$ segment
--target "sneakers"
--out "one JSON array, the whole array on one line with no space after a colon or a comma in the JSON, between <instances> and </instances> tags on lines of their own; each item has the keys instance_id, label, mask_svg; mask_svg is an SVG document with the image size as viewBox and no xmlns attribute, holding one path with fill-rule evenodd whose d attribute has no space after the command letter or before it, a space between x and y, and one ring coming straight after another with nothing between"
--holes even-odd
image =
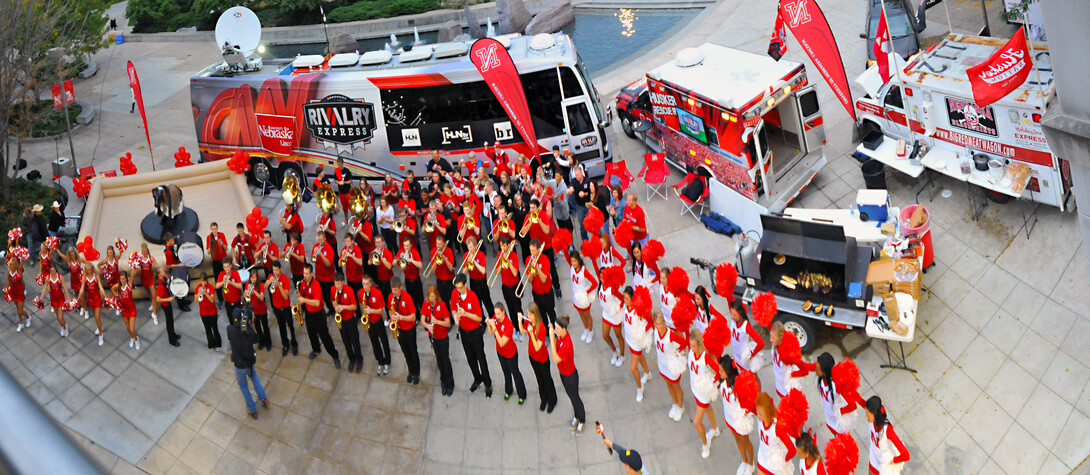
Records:
<instances>
[{"instance_id":1,"label":"sneakers","mask_svg":"<svg viewBox=\"0 0 1090 475\"><path fill-rule=\"evenodd\" d=\"M94 330L94 334L97 336L101 336L101 334L98 328L96 327Z\"/></svg>"},{"instance_id":2,"label":"sneakers","mask_svg":"<svg viewBox=\"0 0 1090 475\"><path fill-rule=\"evenodd\" d=\"M701 453L701 457L707 459L710 455L710 440L707 444L703 444Z\"/></svg>"},{"instance_id":3,"label":"sneakers","mask_svg":"<svg viewBox=\"0 0 1090 475\"><path fill-rule=\"evenodd\" d=\"M268 399L266 398L265 397L262 401L263 407L268 408L270 404Z\"/></svg>"},{"instance_id":4,"label":"sneakers","mask_svg":"<svg viewBox=\"0 0 1090 475\"><path fill-rule=\"evenodd\" d=\"M382 374L385 375L389 374L390 369L390 365L386 365L383 367Z\"/></svg>"},{"instance_id":5,"label":"sneakers","mask_svg":"<svg viewBox=\"0 0 1090 475\"><path fill-rule=\"evenodd\" d=\"M636 389L636 402L642 402L644 393L644 389L641 387Z\"/></svg>"},{"instance_id":6,"label":"sneakers","mask_svg":"<svg viewBox=\"0 0 1090 475\"><path fill-rule=\"evenodd\" d=\"M621 368L624 363L624 355L618 354L617 360L614 364L614 366L619 368L620 366Z\"/></svg>"},{"instance_id":7,"label":"sneakers","mask_svg":"<svg viewBox=\"0 0 1090 475\"><path fill-rule=\"evenodd\" d=\"M705 435L708 441L709 445L713 439L721 434L720 430L717 428L713 429L711 429L707 431Z\"/></svg>"},{"instance_id":8,"label":"sneakers","mask_svg":"<svg viewBox=\"0 0 1090 475\"><path fill-rule=\"evenodd\" d=\"M616 365L618 355L615 351L611 356L610 365Z\"/></svg>"},{"instance_id":9,"label":"sneakers","mask_svg":"<svg viewBox=\"0 0 1090 475\"><path fill-rule=\"evenodd\" d=\"M120 310L115 310L115 314L116 316L120 316Z\"/></svg>"},{"instance_id":10,"label":"sneakers","mask_svg":"<svg viewBox=\"0 0 1090 475\"><path fill-rule=\"evenodd\" d=\"M135 350L140 350L140 343L139 339L136 339L135 342Z\"/></svg>"},{"instance_id":11,"label":"sneakers","mask_svg":"<svg viewBox=\"0 0 1090 475\"><path fill-rule=\"evenodd\" d=\"M672 417L675 422L680 422L685 413L685 410L683 406L677 406L677 409L673 417Z\"/></svg>"},{"instance_id":12,"label":"sneakers","mask_svg":"<svg viewBox=\"0 0 1090 475\"><path fill-rule=\"evenodd\" d=\"M593 331L588 329L587 333L586 340L585 340L587 344L591 344L593 340Z\"/></svg>"},{"instance_id":13,"label":"sneakers","mask_svg":"<svg viewBox=\"0 0 1090 475\"><path fill-rule=\"evenodd\" d=\"M583 422L579 422L576 427L575 429L576 435L581 435L583 432L584 428L584 424Z\"/></svg>"},{"instance_id":14,"label":"sneakers","mask_svg":"<svg viewBox=\"0 0 1090 475\"><path fill-rule=\"evenodd\" d=\"M23 329L24 328L24 324L23 323L19 323L17 327L17 332L21 332Z\"/></svg>"},{"instance_id":15,"label":"sneakers","mask_svg":"<svg viewBox=\"0 0 1090 475\"><path fill-rule=\"evenodd\" d=\"M579 423L577 419L573 417L573 418L569 424L569 429L573 431L573 433L576 429L577 424Z\"/></svg>"},{"instance_id":16,"label":"sneakers","mask_svg":"<svg viewBox=\"0 0 1090 475\"><path fill-rule=\"evenodd\" d=\"M675 404L672 404L670 409L668 413L668 418L672 420L674 420L675 416L678 411L679 407Z\"/></svg>"},{"instance_id":17,"label":"sneakers","mask_svg":"<svg viewBox=\"0 0 1090 475\"><path fill-rule=\"evenodd\" d=\"M30 328L32 325L32 316L28 315L27 316L25 324L26 328Z\"/></svg>"},{"instance_id":18,"label":"sneakers","mask_svg":"<svg viewBox=\"0 0 1090 475\"><path fill-rule=\"evenodd\" d=\"M756 469L755 465L751 464L746 464L746 469L744 473L747 475L752 475L755 473Z\"/></svg>"},{"instance_id":19,"label":"sneakers","mask_svg":"<svg viewBox=\"0 0 1090 475\"><path fill-rule=\"evenodd\" d=\"M153 305L149 305L148 311L150 312L154 312L154 307Z\"/></svg>"},{"instance_id":20,"label":"sneakers","mask_svg":"<svg viewBox=\"0 0 1090 475\"><path fill-rule=\"evenodd\" d=\"M98 346L102 346L104 341L103 338L102 334L98 335Z\"/></svg>"},{"instance_id":21,"label":"sneakers","mask_svg":"<svg viewBox=\"0 0 1090 475\"><path fill-rule=\"evenodd\" d=\"M82 315L85 320L89 319L90 315L86 310L81 308L80 311L80 315Z\"/></svg>"},{"instance_id":22,"label":"sneakers","mask_svg":"<svg viewBox=\"0 0 1090 475\"><path fill-rule=\"evenodd\" d=\"M641 385L646 385L651 378L651 374L649 373L644 373L642 377L641 378Z\"/></svg>"},{"instance_id":23,"label":"sneakers","mask_svg":"<svg viewBox=\"0 0 1090 475\"><path fill-rule=\"evenodd\" d=\"M376 369L376 376L379 376L383 375L383 370L384 366L382 365L378 365L378 366Z\"/></svg>"},{"instance_id":24,"label":"sneakers","mask_svg":"<svg viewBox=\"0 0 1090 475\"><path fill-rule=\"evenodd\" d=\"M61 328L59 332L60 336L65 337L67 337L67 331L65 328Z\"/></svg>"},{"instance_id":25,"label":"sneakers","mask_svg":"<svg viewBox=\"0 0 1090 475\"><path fill-rule=\"evenodd\" d=\"M158 325L159 323L157 317L158 316L154 313L151 314L151 315L153 322L154 325Z\"/></svg>"},{"instance_id":26,"label":"sneakers","mask_svg":"<svg viewBox=\"0 0 1090 475\"><path fill-rule=\"evenodd\" d=\"M580 340L587 342L588 331L584 329L580 337Z\"/></svg>"},{"instance_id":27,"label":"sneakers","mask_svg":"<svg viewBox=\"0 0 1090 475\"><path fill-rule=\"evenodd\" d=\"M134 346L135 340L131 338L130 339L128 347L131 348L135 347Z\"/></svg>"}]
</instances>

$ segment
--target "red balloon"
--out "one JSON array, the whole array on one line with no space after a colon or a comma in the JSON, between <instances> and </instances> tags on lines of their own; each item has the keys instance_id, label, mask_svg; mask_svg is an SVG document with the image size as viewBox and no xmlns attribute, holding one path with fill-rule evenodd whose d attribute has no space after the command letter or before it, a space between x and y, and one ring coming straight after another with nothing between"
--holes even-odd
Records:
<instances>
[{"instance_id":1,"label":"red balloon","mask_svg":"<svg viewBox=\"0 0 1090 475\"><path fill-rule=\"evenodd\" d=\"M267 217L261 215L259 222L261 228L263 229L268 226L269 220Z\"/></svg>"}]
</instances>

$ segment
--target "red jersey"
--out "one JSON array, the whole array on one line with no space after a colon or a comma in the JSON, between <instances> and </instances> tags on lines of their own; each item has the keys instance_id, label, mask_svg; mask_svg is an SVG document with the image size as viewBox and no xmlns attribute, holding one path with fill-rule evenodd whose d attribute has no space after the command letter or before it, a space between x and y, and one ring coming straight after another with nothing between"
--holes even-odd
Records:
<instances>
[{"instance_id":1,"label":"red jersey","mask_svg":"<svg viewBox=\"0 0 1090 475\"><path fill-rule=\"evenodd\" d=\"M160 302L162 307L168 307L170 304L170 302L165 302L162 300L171 297L171 294L167 284L167 281L163 280L158 280L156 283L156 294Z\"/></svg>"},{"instance_id":2,"label":"red jersey","mask_svg":"<svg viewBox=\"0 0 1090 475\"><path fill-rule=\"evenodd\" d=\"M359 229L354 238L354 241L364 255L367 255L375 249L375 245L373 239L373 232L371 224L368 222L360 223L358 218L354 217L350 219L350 228L355 227Z\"/></svg>"},{"instance_id":3,"label":"red jersey","mask_svg":"<svg viewBox=\"0 0 1090 475\"><path fill-rule=\"evenodd\" d=\"M250 292L249 302L252 307L253 313L257 315L264 315L268 313L266 301L257 297L264 294L265 286L261 281L256 284L252 284L248 283L245 285L245 289Z\"/></svg>"},{"instance_id":4,"label":"red jersey","mask_svg":"<svg viewBox=\"0 0 1090 475\"><path fill-rule=\"evenodd\" d=\"M505 236L513 240L516 240L516 235L514 223L510 217L501 220L497 220L493 223L494 231L496 234L496 241ZM506 224L506 232L504 232L504 227Z\"/></svg>"},{"instance_id":5,"label":"red jersey","mask_svg":"<svg viewBox=\"0 0 1090 475\"><path fill-rule=\"evenodd\" d=\"M428 233L429 245L433 250L436 246L436 241L438 237L445 235L445 231L443 231L447 226L447 222L445 217L441 214L437 213L434 215L435 225L431 232ZM426 215L424 219L429 219Z\"/></svg>"},{"instance_id":6,"label":"red jersey","mask_svg":"<svg viewBox=\"0 0 1090 475\"><path fill-rule=\"evenodd\" d=\"M205 282L207 283L199 285L196 290L200 316L211 316L217 314L217 307L215 302L213 299L215 295L215 290L213 284Z\"/></svg>"},{"instance_id":7,"label":"red jersey","mask_svg":"<svg viewBox=\"0 0 1090 475\"><path fill-rule=\"evenodd\" d=\"M467 315L460 318L457 322L460 329L467 331L472 331L477 329L481 324L483 313L479 300L475 293L467 288L464 296L460 294L457 290L453 293L450 300L451 304L452 314L456 314L459 309L464 310ZM476 316L477 320L470 319L468 315Z\"/></svg>"},{"instance_id":8,"label":"red jersey","mask_svg":"<svg viewBox=\"0 0 1090 475\"><path fill-rule=\"evenodd\" d=\"M374 322L379 321L382 316L382 311L384 308L384 299L380 290L376 287L372 286L370 290L362 289L359 292L357 301L361 304L366 305L366 309L377 310L377 311L370 314L369 321Z\"/></svg>"},{"instance_id":9,"label":"red jersey","mask_svg":"<svg viewBox=\"0 0 1090 475\"><path fill-rule=\"evenodd\" d=\"M228 242L225 236L222 232L217 232L215 233L210 233L206 238L206 243L205 248L208 249L213 261L219 261L226 258L228 249Z\"/></svg>"},{"instance_id":10,"label":"red jersey","mask_svg":"<svg viewBox=\"0 0 1090 475\"><path fill-rule=\"evenodd\" d=\"M445 247L442 251L441 257L436 257L438 249L433 247L430 260L434 263L434 272L437 280L441 280L448 281L454 279L454 263L452 250L449 247Z\"/></svg>"},{"instance_id":11,"label":"red jersey","mask_svg":"<svg viewBox=\"0 0 1090 475\"><path fill-rule=\"evenodd\" d=\"M498 259L503 259L499 264L501 267L500 274L502 285L508 287L513 287L518 285L520 279L519 270L519 258L513 246L510 251L506 253L499 252Z\"/></svg>"},{"instance_id":12,"label":"red jersey","mask_svg":"<svg viewBox=\"0 0 1090 475\"><path fill-rule=\"evenodd\" d=\"M459 218L458 222L459 230L465 227L465 231L463 235L463 241L467 240L471 236L480 241L481 223L479 216L472 216L473 226L471 227L466 227L467 216L464 215Z\"/></svg>"},{"instance_id":13,"label":"red jersey","mask_svg":"<svg viewBox=\"0 0 1090 475\"><path fill-rule=\"evenodd\" d=\"M417 209L415 200L411 199L399 199L396 204L398 209L408 209L411 213L409 214L415 214Z\"/></svg>"},{"instance_id":14,"label":"red jersey","mask_svg":"<svg viewBox=\"0 0 1090 475\"><path fill-rule=\"evenodd\" d=\"M403 273L405 280L416 280L420 278L421 269L413 264L407 264L403 270ZM399 258L408 258L405 260L410 260L420 262L420 257L419 252L415 249L409 249L401 248L398 254Z\"/></svg>"},{"instance_id":15,"label":"red jersey","mask_svg":"<svg viewBox=\"0 0 1090 475\"><path fill-rule=\"evenodd\" d=\"M166 266L180 265L181 263L176 254L174 249L170 247L164 247L164 261Z\"/></svg>"},{"instance_id":16,"label":"red jersey","mask_svg":"<svg viewBox=\"0 0 1090 475\"><path fill-rule=\"evenodd\" d=\"M274 309L282 309L291 306L290 297L291 280L284 274L280 273L278 277L275 275L270 275L267 282L269 287L271 298L271 302ZM281 295L281 289L287 289L288 296L286 297Z\"/></svg>"},{"instance_id":17,"label":"red jersey","mask_svg":"<svg viewBox=\"0 0 1090 475\"><path fill-rule=\"evenodd\" d=\"M483 280L487 278L487 273L488 269L486 265L486 258L484 252L478 249L476 256L472 260L478 265L468 264L468 274L470 279L477 280ZM463 260L470 260L469 252L467 252L463 258ZM480 268L477 267L479 264Z\"/></svg>"},{"instance_id":18,"label":"red jersey","mask_svg":"<svg viewBox=\"0 0 1090 475\"><path fill-rule=\"evenodd\" d=\"M632 222L633 227L643 228L643 231L639 231L633 230L633 240L640 241L647 238L645 214L643 209L638 205L634 207L627 205L624 209L624 220Z\"/></svg>"},{"instance_id":19,"label":"red jersey","mask_svg":"<svg viewBox=\"0 0 1090 475\"><path fill-rule=\"evenodd\" d=\"M92 274L87 276L83 283L88 304L91 308L100 308L102 303L101 299L101 295L99 290L98 279L96 275Z\"/></svg>"},{"instance_id":20,"label":"red jersey","mask_svg":"<svg viewBox=\"0 0 1090 475\"><path fill-rule=\"evenodd\" d=\"M541 244L541 249L548 249L551 245L551 241L550 237L553 230L551 226L549 232L542 229L542 226L551 224L551 216L539 209L539 222L535 224L531 224L531 213L527 213L522 226L525 228L529 225L529 230L528 234L530 238L538 240Z\"/></svg>"},{"instance_id":21,"label":"red jersey","mask_svg":"<svg viewBox=\"0 0 1090 475\"><path fill-rule=\"evenodd\" d=\"M416 308L409 293L402 289L399 295L392 292L389 301L389 306L394 307L398 315L406 319L398 319L398 328L401 330L409 330L413 328L415 324L415 318L411 318L416 312Z\"/></svg>"},{"instance_id":22,"label":"red jersey","mask_svg":"<svg viewBox=\"0 0 1090 475\"><path fill-rule=\"evenodd\" d=\"M381 188L381 192L382 196L386 198L389 203L393 203L396 199L399 193L399 185L395 182L388 182L384 181Z\"/></svg>"},{"instance_id":23,"label":"red jersey","mask_svg":"<svg viewBox=\"0 0 1090 475\"><path fill-rule=\"evenodd\" d=\"M78 260L74 263L69 263L70 273L70 286L73 292L78 292L82 284L83 266Z\"/></svg>"},{"instance_id":24,"label":"red jersey","mask_svg":"<svg viewBox=\"0 0 1090 475\"><path fill-rule=\"evenodd\" d=\"M362 256L359 246L354 245L350 246L346 246L340 250L342 259L347 256L343 270L347 282L357 283L361 281L363 275L362 266L356 262L353 258L358 258Z\"/></svg>"},{"instance_id":25,"label":"red jersey","mask_svg":"<svg viewBox=\"0 0 1090 475\"><path fill-rule=\"evenodd\" d=\"M224 300L230 303L238 303L241 299L241 290L230 283L242 284L240 276L236 269L229 271L225 270L218 275L217 284L223 284L222 289Z\"/></svg>"},{"instance_id":26,"label":"red jersey","mask_svg":"<svg viewBox=\"0 0 1090 475\"><path fill-rule=\"evenodd\" d=\"M39 253L40 261L40 269L48 269L51 267L52 257L52 251L48 250L47 251Z\"/></svg>"},{"instance_id":27,"label":"red jersey","mask_svg":"<svg viewBox=\"0 0 1090 475\"><path fill-rule=\"evenodd\" d=\"M301 219L297 212L293 212L289 215L285 209L284 220L288 223L288 227L284 230L290 234L302 234L304 230L303 224Z\"/></svg>"},{"instance_id":28,"label":"red jersey","mask_svg":"<svg viewBox=\"0 0 1090 475\"><path fill-rule=\"evenodd\" d=\"M49 290L50 305L55 308L62 307L65 301L64 299L63 280L59 274L55 278L52 276L47 277L47 282Z\"/></svg>"},{"instance_id":29,"label":"red jersey","mask_svg":"<svg viewBox=\"0 0 1090 475\"><path fill-rule=\"evenodd\" d=\"M315 272L314 276L317 281L328 283L333 281L335 272L334 261L336 258L333 253L331 246L327 243L320 245L316 243L312 246L311 257ZM324 261L321 257L325 257Z\"/></svg>"},{"instance_id":30,"label":"red jersey","mask_svg":"<svg viewBox=\"0 0 1090 475\"><path fill-rule=\"evenodd\" d=\"M272 263L280 258L280 251L278 246L271 241L267 243L263 240L258 243L256 255L263 258L257 264L267 268L272 268Z\"/></svg>"},{"instance_id":31,"label":"red jersey","mask_svg":"<svg viewBox=\"0 0 1090 475\"><path fill-rule=\"evenodd\" d=\"M336 287L332 288L330 298L333 303L341 305L356 305L356 297L351 287L346 284L343 284L339 292ZM339 314L341 317L342 322L348 322L355 314L355 309L351 310L342 310Z\"/></svg>"},{"instance_id":32,"label":"red jersey","mask_svg":"<svg viewBox=\"0 0 1090 475\"><path fill-rule=\"evenodd\" d=\"M114 260L113 261L107 260L102 267L102 274L107 284L111 287L119 282L119 266L118 261Z\"/></svg>"},{"instance_id":33,"label":"red jersey","mask_svg":"<svg viewBox=\"0 0 1090 475\"><path fill-rule=\"evenodd\" d=\"M574 351L570 333L566 333L563 337L558 337L556 341L556 355L559 360L557 363L558 372L564 376L568 376L572 375L576 368L574 362Z\"/></svg>"},{"instance_id":34,"label":"red jersey","mask_svg":"<svg viewBox=\"0 0 1090 475\"><path fill-rule=\"evenodd\" d=\"M298 259L293 256L289 257L289 267L292 274L294 276L302 275L304 267L306 251L304 245L301 243L285 243L283 250L283 254L296 255L300 256L304 259Z\"/></svg>"},{"instance_id":35,"label":"red jersey","mask_svg":"<svg viewBox=\"0 0 1090 475\"><path fill-rule=\"evenodd\" d=\"M257 238L248 234L238 234L232 239L231 246L232 252L237 252L241 258L244 258L253 264L254 260L254 251L257 246Z\"/></svg>"},{"instance_id":36,"label":"red jersey","mask_svg":"<svg viewBox=\"0 0 1090 475\"><path fill-rule=\"evenodd\" d=\"M325 233L328 239L329 238L335 239L337 234L336 219L330 216L322 216L319 220L318 227L325 227Z\"/></svg>"},{"instance_id":37,"label":"red jersey","mask_svg":"<svg viewBox=\"0 0 1090 475\"><path fill-rule=\"evenodd\" d=\"M324 305L320 285L316 279L312 278L308 284L305 280L300 282L300 289L299 296L308 299L313 299L317 301L317 305L306 304L305 307L308 312L315 313L321 311Z\"/></svg>"},{"instance_id":38,"label":"red jersey","mask_svg":"<svg viewBox=\"0 0 1090 475\"><path fill-rule=\"evenodd\" d=\"M548 342L548 335L544 323L533 324L528 322L526 329L528 333L532 333L537 340L541 342L541 347L535 351L533 341L528 341L528 353L531 360L540 363L546 363L549 357Z\"/></svg>"},{"instance_id":39,"label":"red jersey","mask_svg":"<svg viewBox=\"0 0 1090 475\"><path fill-rule=\"evenodd\" d=\"M135 318L137 313L132 293L132 286L127 286L120 289L118 295L121 308L121 314L123 318Z\"/></svg>"},{"instance_id":40,"label":"red jersey","mask_svg":"<svg viewBox=\"0 0 1090 475\"><path fill-rule=\"evenodd\" d=\"M517 354L517 347L513 339L513 325L509 318L497 318L497 323L495 323L496 341L496 351L499 356L505 358L514 358ZM501 345L500 336L507 337L507 344Z\"/></svg>"},{"instance_id":41,"label":"red jersey","mask_svg":"<svg viewBox=\"0 0 1090 475\"><path fill-rule=\"evenodd\" d=\"M547 293L552 291L552 284L550 270L550 264L548 258L542 253L538 259L535 267L540 275L544 276L544 281L539 280L539 275L534 275L529 278L532 286L533 293L539 295ZM530 272L529 268L531 256L527 256L526 260L527 272Z\"/></svg>"},{"instance_id":42,"label":"red jersey","mask_svg":"<svg viewBox=\"0 0 1090 475\"><path fill-rule=\"evenodd\" d=\"M14 270L8 270L8 292L13 302L25 302L25 285L22 273Z\"/></svg>"},{"instance_id":43,"label":"red jersey","mask_svg":"<svg viewBox=\"0 0 1090 475\"><path fill-rule=\"evenodd\" d=\"M152 269L152 261L150 255L141 255L140 266L140 273L141 283L146 287L151 288L153 284L154 280Z\"/></svg>"},{"instance_id":44,"label":"red jersey","mask_svg":"<svg viewBox=\"0 0 1090 475\"><path fill-rule=\"evenodd\" d=\"M448 328L437 324L439 322L445 322L450 320L450 314L445 303L441 301L435 304L425 301L421 307L421 313L424 319L428 319L433 324L433 328L429 335L434 339L446 339L448 336Z\"/></svg>"},{"instance_id":45,"label":"red jersey","mask_svg":"<svg viewBox=\"0 0 1090 475\"><path fill-rule=\"evenodd\" d=\"M404 222L405 226L405 230L398 234L398 244L403 243L407 239L415 243L415 238L414 238L417 227L416 219L411 216ZM408 232L411 230L413 232Z\"/></svg>"},{"instance_id":46,"label":"red jersey","mask_svg":"<svg viewBox=\"0 0 1090 475\"><path fill-rule=\"evenodd\" d=\"M377 279L384 282L388 282L392 280L393 276L392 255L391 251L384 246L380 251L381 257L381 262L376 265L377 269ZM392 264L389 268L384 264Z\"/></svg>"}]
</instances>

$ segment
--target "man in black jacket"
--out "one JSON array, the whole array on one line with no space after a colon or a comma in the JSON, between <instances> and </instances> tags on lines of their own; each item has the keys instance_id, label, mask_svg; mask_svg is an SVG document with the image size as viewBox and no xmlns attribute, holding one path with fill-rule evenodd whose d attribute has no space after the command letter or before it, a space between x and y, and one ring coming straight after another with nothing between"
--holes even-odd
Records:
<instances>
[{"instance_id":1,"label":"man in black jacket","mask_svg":"<svg viewBox=\"0 0 1090 475\"><path fill-rule=\"evenodd\" d=\"M65 217L62 211L62 204L58 201L53 201L52 206L52 210L49 217L47 228L49 236L57 236L60 228L64 226L65 221Z\"/></svg>"},{"instance_id":2,"label":"man in black jacket","mask_svg":"<svg viewBox=\"0 0 1090 475\"><path fill-rule=\"evenodd\" d=\"M39 204L34 204L29 215L24 214L23 223L25 233L27 237L29 253L31 261L37 261L39 256L39 248L41 243L43 243L48 235L47 225L43 216L42 217L43 206Z\"/></svg>"},{"instance_id":3,"label":"man in black jacket","mask_svg":"<svg viewBox=\"0 0 1090 475\"><path fill-rule=\"evenodd\" d=\"M240 307L235 309L234 322L227 327L227 334L231 350L231 359L235 366L235 376L241 392L244 397L250 416L254 419L258 418L256 405L251 395L247 378L251 379L258 397L264 407L268 409L269 403L262 385L255 371L256 355L254 351L255 337L251 329L252 321L252 314L249 309Z\"/></svg>"}]
</instances>

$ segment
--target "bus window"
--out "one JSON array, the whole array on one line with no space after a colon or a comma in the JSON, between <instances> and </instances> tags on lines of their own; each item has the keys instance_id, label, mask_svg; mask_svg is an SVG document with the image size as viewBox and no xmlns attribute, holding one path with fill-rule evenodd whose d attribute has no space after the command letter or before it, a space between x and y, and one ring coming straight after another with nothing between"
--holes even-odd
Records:
<instances>
[{"instance_id":1,"label":"bus window","mask_svg":"<svg viewBox=\"0 0 1090 475\"><path fill-rule=\"evenodd\" d=\"M556 69L549 69L520 75L536 134L542 137L550 137L561 135L565 127L561 105L562 100L560 86L557 80Z\"/></svg>"},{"instance_id":2,"label":"bus window","mask_svg":"<svg viewBox=\"0 0 1090 475\"><path fill-rule=\"evenodd\" d=\"M719 148L718 137L718 133L716 129L705 121L704 125L707 142L708 146Z\"/></svg>"},{"instance_id":3,"label":"bus window","mask_svg":"<svg viewBox=\"0 0 1090 475\"><path fill-rule=\"evenodd\" d=\"M575 74L570 68L564 67L566 68L559 68L559 74L561 83L563 87L563 93L565 99L577 97L584 95L583 87L576 78Z\"/></svg>"},{"instance_id":4,"label":"bus window","mask_svg":"<svg viewBox=\"0 0 1090 475\"><path fill-rule=\"evenodd\" d=\"M589 74L587 74L586 68L581 58L577 55L576 69L590 93L595 114L600 120L604 116L600 108L601 101L598 92L590 78Z\"/></svg>"},{"instance_id":5,"label":"bus window","mask_svg":"<svg viewBox=\"0 0 1090 475\"><path fill-rule=\"evenodd\" d=\"M594 128L590 115L585 103L578 103L567 106L567 113L570 125L569 135L573 137L593 132Z\"/></svg>"}]
</instances>

